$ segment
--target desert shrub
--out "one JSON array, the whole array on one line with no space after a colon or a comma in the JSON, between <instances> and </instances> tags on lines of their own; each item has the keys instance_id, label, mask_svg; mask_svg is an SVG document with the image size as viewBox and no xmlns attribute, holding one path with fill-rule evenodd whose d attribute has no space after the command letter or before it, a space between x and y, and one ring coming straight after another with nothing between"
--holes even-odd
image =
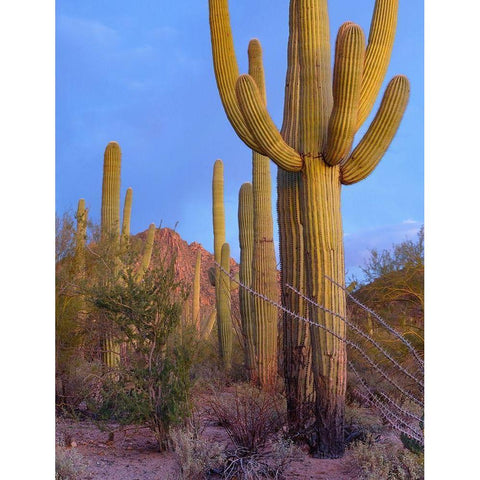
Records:
<instances>
[{"instance_id":1,"label":"desert shrub","mask_svg":"<svg viewBox=\"0 0 480 480\"><path fill-rule=\"evenodd\" d=\"M238 479L245 480L274 479L279 480L285 479L285 472L290 463L301 458L303 455L299 447L295 446L291 440L278 435L263 449L255 453L250 453L246 455L242 448L228 453L222 477L228 480Z\"/></svg>"},{"instance_id":2,"label":"desert shrub","mask_svg":"<svg viewBox=\"0 0 480 480\"><path fill-rule=\"evenodd\" d=\"M87 469L88 463L84 457L73 448L67 448L63 446L57 445L55 451L55 480L76 480L82 477Z\"/></svg>"},{"instance_id":3,"label":"desert shrub","mask_svg":"<svg viewBox=\"0 0 480 480\"><path fill-rule=\"evenodd\" d=\"M226 459L223 446L219 443L206 441L201 435L201 430L196 426L190 423L185 427L172 429L171 436L174 451L176 456L177 468L176 480L202 480L207 478L210 471L221 472Z\"/></svg>"},{"instance_id":4,"label":"desert shrub","mask_svg":"<svg viewBox=\"0 0 480 480\"><path fill-rule=\"evenodd\" d=\"M356 442L350 447L351 457L360 470L361 475L360 480L423 480L424 476L423 455L417 455L404 448L389 444L375 443L370 435L366 442Z\"/></svg>"},{"instance_id":5,"label":"desert shrub","mask_svg":"<svg viewBox=\"0 0 480 480\"><path fill-rule=\"evenodd\" d=\"M374 436L379 435L385 428L381 418L371 409L353 404L347 404L345 410L345 442L350 443L357 440L365 441L369 435Z\"/></svg>"},{"instance_id":6,"label":"desert shrub","mask_svg":"<svg viewBox=\"0 0 480 480\"><path fill-rule=\"evenodd\" d=\"M242 384L234 387L232 391L223 392L212 396L208 403L208 411L210 418L225 429L236 449L247 454L256 453L265 445L269 438L280 430L285 423L286 418L284 402L282 398L273 392L266 392L247 384Z\"/></svg>"},{"instance_id":7,"label":"desert shrub","mask_svg":"<svg viewBox=\"0 0 480 480\"><path fill-rule=\"evenodd\" d=\"M118 277L103 281L87 291L87 298L99 312L117 327L117 342L124 344L124 357L118 366L107 373L101 394L102 401L96 413L99 419L114 419L124 424L135 423L146 423L152 430L162 451L169 447L169 432L171 427L185 419L189 412L190 369L193 349L191 332L181 326L182 305L186 298L184 285L175 280L174 261L167 263L159 260L155 267L146 272L141 282L137 279L135 265L126 265Z\"/></svg>"}]
</instances>

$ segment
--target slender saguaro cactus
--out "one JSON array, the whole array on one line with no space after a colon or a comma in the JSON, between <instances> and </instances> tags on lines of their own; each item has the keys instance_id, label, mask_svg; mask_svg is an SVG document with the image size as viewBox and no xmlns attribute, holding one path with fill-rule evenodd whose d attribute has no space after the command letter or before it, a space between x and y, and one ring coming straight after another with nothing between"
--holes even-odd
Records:
<instances>
[{"instance_id":1,"label":"slender saguaro cactus","mask_svg":"<svg viewBox=\"0 0 480 480\"><path fill-rule=\"evenodd\" d=\"M85 206L85 200L81 198L78 202L76 217L77 226L75 234L75 270L83 276L85 272L85 248L87 232L87 220L88 212Z\"/></svg>"},{"instance_id":2,"label":"slender saguaro cactus","mask_svg":"<svg viewBox=\"0 0 480 480\"><path fill-rule=\"evenodd\" d=\"M222 250L225 243L225 221L224 196L223 162L217 159L214 165L212 187L213 207L214 254L215 262L221 265L222 257ZM226 369L230 369L230 357L228 356L231 351L231 334L228 330L231 326L231 320L225 320L225 316L221 317L225 309L226 303L222 294L224 287L220 282L221 274L220 269L216 268L215 273L216 308L217 312L217 324L219 344L219 350ZM221 302L223 302L223 307L219 307Z\"/></svg>"},{"instance_id":3,"label":"slender saguaro cactus","mask_svg":"<svg viewBox=\"0 0 480 480\"><path fill-rule=\"evenodd\" d=\"M105 149L104 157L103 176L102 195L101 218L101 234L102 240L111 242L115 245L119 242L120 217L120 185L121 163L121 150L118 142L110 142Z\"/></svg>"},{"instance_id":4,"label":"slender saguaro cactus","mask_svg":"<svg viewBox=\"0 0 480 480\"><path fill-rule=\"evenodd\" d=\"M123 215L121 237L120 241L121 243L121 248L127 245L129 240L130 234L130 227L131 215L132 203L133 191L131 187L129 187L126 192L124 203Z\"/></svg>"},{"instance_id":5,"label":"slender saguaro cactus","mask_svg":"<svg viewBox=\"0 0 480 480\"><path fill-rule=\"evenodd\" d=\"M101 239L103 243L107 248L109 257L115 274L118 270L119 266L117 257L120 237L120 186L121 164L121 150L118 142L110 142L105 149L103 171L102 197L101 216ZM105 336L103 344L104 354L104 362L107 367L115 367L120 362L120 349L108 331Z\"/></svg>"},{"instance_id":6,"label":"slender saguaro cactus","mask_svg":"<svg viewBox=\"0 0 480 480\"><path fill-rule=\"evenodd\" d=\"M253 227L253 195L251 183L244 183L241 187L239 193L238 212L239 234L240 257L239 280L241 283L250 287L252 286L252 268L254 236ZM254 381L258 378L256 365L255 344L255 323L253 299L252 296L246 289L239 288L239 296L240 312L245 350L245 363L250 379Z\"/></svg>"},{"instance_id":7,"label":"slender saguaro cactus","mask_svg":"<svg viewBox=\"0 0 480 480\"><path fill-rule=\"evenodd\" d=\"M305 293L311 300L342 316L345 312L345 293L327 280L325 275L343 285L345 280L343 238L340 205L341 186L358 182L370 174L378 163L395 135L408 101L410 82L403 76L396 76L388 84L379 109L366 134L352 151L352 143L356 132L371 111L388 66L396 27L398 0L376 0L367 46L362 29L351 21L342 25L337 36L333 77L331 72L329 26L327 0L291 0L287 80L284 125L280 132L270 117L256 82L250 75L239 75L233 44L227 0L209 0L212 49L217 84L226 114L240 138L253 150L272 159L289 176L279 176L279 224L281 242L294 238L296 253L302 253L297 259L287 258L293 251L291 246L281 246L282 280L304 274ZM346 350L341 338L345 336L345 325L334 316L309 306L309 317L313 322L325 325L335 336L322 329L310 328L312 367L315 391L315 454L324 457L336 457L344 454L343 425L346 379ZM296 236L301 224L303 246ZM292 229L293 233L281 233L285 228ZM292 203L284 195L291 195ZM297 284L303 281L297 276Z\"/></svg>"},{"instance_id":8,"label":"slender saguaro cactus","mask_svg":"<svg viewBox=\"0 0 480 480\"><path fill-rule=\"evenodd\" d=\"M216 317L217 317L216 310L213 310L210 314L202 330L202 334L201 335L204 340L208 339L215 323Z\"/></svg>"},{"instance_id":9,"label":"slender saguaro cactus","mask_svg":"<svg viewBox=\"0 0 480 480\"><path fill-rule=\"evenodd\" d=\"M252 159L253 222L254 226L252 269L252 287L257 292L276 302L278 298L277 267L273 239L273 223L271 201L271 175L269 158L253 150ZM264 387L272 387L276 382L278 369L277 364L278 313L274 306L254 295L255 341L257 364L257 372L259 384ZM266 96L261 44L255 39L250 41L248 49L249 69L249 74L256 84L264 105L266 105Z\"/></svg>"},{"instance_id":10,"label":"slender saguaro cactus","mask_svg":"<svg viewBox=\"0 0 480 480\"><path fill-rule=\"evenodd\" d=\"M220 350L220 355L223 361L226 370L229 371L231 367L232 347L232 333L231 304L231 293L230 278L226 272L230 272L230 248L228 243L223 243L221 250L221 260L220 264L222 269L218 277L217 288L219 292L218 301L217 321L218 325L218 334Z\"/></svg>"},{"instance_id":11,"label":"slender saguaro cactus","mask_svg":"<svg viewBox=\"0 0 480 480\"><path fill-rule=\"evenodd\" d=\"M140 264L136 274L136 279L139 283L143 278L150 265L153 249L155 237L156 227L153 222L149 227L147 234L144 250Z\"/></svg>"},{"instance_id":12,"label":"slender saguaro cactus","mask_svg":"<svg viewBox=\"0 0 480 480\"><path fill-rule=\"evenodd\" d=\"M201 263L201 251L199 250L197 254L195 266L193 286L192 313L192 323L195 327L199 335L201 330L200 325L200 285Z\"/></svg>"}]
</instances>

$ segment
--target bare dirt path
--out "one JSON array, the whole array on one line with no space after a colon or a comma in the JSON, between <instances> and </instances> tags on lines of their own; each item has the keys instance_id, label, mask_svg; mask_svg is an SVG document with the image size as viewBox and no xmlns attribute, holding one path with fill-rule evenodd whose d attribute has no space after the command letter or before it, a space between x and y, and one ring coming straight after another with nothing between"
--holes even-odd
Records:
<instances>
[{"instance_id":1,"label":"bare dirt path","mask_svg":"<svg viewBox=\"0 0 480 480\"><path fill-rule=\"evenodd\" d=\"M177 480L175 455L171 453L161 453L156 450L156 443L152 434L147 428L137 427L118 428L116 424L109 424L107 430L101 431L96 424L90 421L75 421L61 418L57 420L57 438L64 442L83 456L87 462L87 469L81 480ZM343 459L333 460L315 459L305 455L303 459L291 464L286 478L298 480L354 480L358 477L352 470L347 453ZM226 438L221 428L209 427L203 432L207 437L218 442ZM115 430L112 438L108 430Z\"/></svg>"}]
</instances>

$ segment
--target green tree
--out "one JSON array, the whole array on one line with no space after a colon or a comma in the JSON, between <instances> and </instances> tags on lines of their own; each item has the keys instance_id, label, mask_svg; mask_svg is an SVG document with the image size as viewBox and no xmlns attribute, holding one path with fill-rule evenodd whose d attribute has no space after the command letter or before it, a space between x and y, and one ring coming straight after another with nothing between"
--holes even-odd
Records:
<instances>
[{"instance_id":1,"label":"green tree","mask_svg":"<svg viewBox=\"0 0 480 480\"><path fill-rule=\"evenodd\" d=\"M146 423L155 434L161 451L169 447L169 433L171 426L182 420L189 413L189 397L191 354L190 335L179 331L183 304L187 297L184 285L175 280L174 259L170 263L160 261L146 272L142 280L138 281L135 263L131 262L109 282L102 282L87 289L86 297L118 330L118 341L126 343L125 359L111 370L109 380L104 384L103 402L99 413L105 417L113 417L124 423Z\"/></svg>"}]
</instances>

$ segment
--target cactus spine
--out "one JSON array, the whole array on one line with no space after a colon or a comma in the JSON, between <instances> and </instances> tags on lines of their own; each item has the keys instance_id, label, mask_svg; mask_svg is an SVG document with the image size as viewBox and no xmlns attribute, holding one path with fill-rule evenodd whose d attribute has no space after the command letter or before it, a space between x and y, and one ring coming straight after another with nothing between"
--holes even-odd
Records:
<instances>
[{"instance_id":1,"label":"cactus spine","mask_svg":"<svg viewBox=\"0 0 480 480\"><path fill-rule=\"evenodd\" d=\"M340 201L341 185L358 182L371 173L394 137L408 100L409 86L406 77L397 76L390 83L384 95L381 107L368 131L351 154L352 135L371 110L387 68L392 47L399 0L376 0L363 66L360 68L364 42L362 28L348 21L338 32L333 84L330 63L330 42L327 0L290 0L289 65L287 75L287 101L284 109L292 118L284 118L284 127L295 133L295 139L277 130L263 102L261 93L252 76L238 74L229 18L227 0L209 0L212 47L217 84L227 116L239 136L250 148L272 159L280 169L290 173L301 172L299 176L282 178L282 195L289 191L286 180L291 180L297 203L293 206L301 215L297 219L291 211L279 219L280 229L296 224L295 231L302 226L303 252L295 265L290 258L281 257L282 269L294 268L294 272L282 272L282 280L305 271L305 294L315 302L341 316L345 316L345 294L328 280L326 276L344 285L344 255ZM344 342L327 332L312 326L310 332L315 397L315 454L324 457L336 457L344 453L343 424L346 381L346 352ZM345 324L333 315L309 306L309 318L314 322L325 325L340 338L345 337ZM283 197L279 202L279 214L282 207L292 208ZM281 248L282 255L292 253L292 247ZM289 235L280 235L286 241Z\"/></svg>"},{"instance_id":2,"label":"cactus spine","mask_svg":"<svg viewBox=\"0 0 480 480\"><path fill-rule=\"evenodd\" d=\"M193 286L192 312L192 323L195 327L199 335L201 330L200 327L200 284L201 262L201 253L200 249L197 254L195 266Z\"/></svg>"},{"instance_id":3,"label":"cactus spine","mask_svg":"<svg viewBox=\"0 0 480 480\"><path fill-rule=\"evenodd\" d=\"M252 286L252 268L254 237L253 200L252 183L244 183L241 187L239 193L238 213L239 233L240 259L239 280L241 283L250 287ZM252 295L246 290L240 287L239 294L240 313L245 350L245 364L250 378L255 381L258 378L256 365L255 342L255 321L253 300Z\"/></svg>"},{"instance_id":4,"label":"cactus spine","mask_svg":"<svg viewBox=\"0 0 480 480\"><path fill-rule=\"evenodd\" d=\"M223 243L221 250L221 260L220 264L222 269L219 275L216 289L218 290L218 312L217 316L218 328L218 335L220 350L220 355L223 361L224 367L228 372L231 368L232 346L232 331L231 306L231 292L230 278L228 274L230 271L230 248L228 243Z\"/></svg>"}]
</instances>

